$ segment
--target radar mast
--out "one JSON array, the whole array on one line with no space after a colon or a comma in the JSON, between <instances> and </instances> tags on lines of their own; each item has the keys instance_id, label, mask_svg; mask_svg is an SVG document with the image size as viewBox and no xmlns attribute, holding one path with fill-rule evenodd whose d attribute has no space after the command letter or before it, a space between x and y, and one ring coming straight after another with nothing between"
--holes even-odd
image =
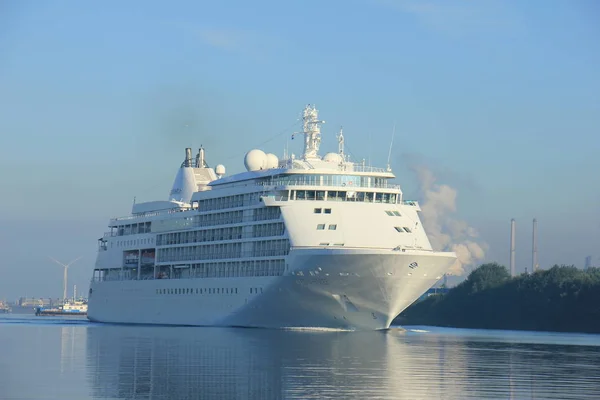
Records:
<instances>
[{"instance_id":1,"label":"radar mast","mask_svg":"<svg viewBox=\"0 0 600 400\"><path fill-rule=\"evenodd\" d=\"M305 108L303 112L303 133L305 136L305 147L303 155L303 159L317 158L321 139L320 124L326 122L318 119L318 110L309 104Z\"/></svg>"}]
</instances>

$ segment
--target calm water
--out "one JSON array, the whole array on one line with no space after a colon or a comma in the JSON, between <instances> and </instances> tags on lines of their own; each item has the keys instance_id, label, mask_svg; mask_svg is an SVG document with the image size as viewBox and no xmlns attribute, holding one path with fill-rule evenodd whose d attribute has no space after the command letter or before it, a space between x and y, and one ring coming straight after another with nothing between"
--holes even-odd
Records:
<instances>
[{"instance_id":1,"label":"calm water","mask_svg":"<svg viewBox=\"0 0 600 400\"><path fill-rule=\"evenodd\" d=\"M351 399L600 399L600 335L534 333L530 332L462 330L427 327L407 327L408 331L394 330L383 332L329 332L244 329L122 326L92 324L84 320L12 315L0 317L0 399L186 399L190 398L225 399L332 398Z\"/></svg>"}]
</instances>

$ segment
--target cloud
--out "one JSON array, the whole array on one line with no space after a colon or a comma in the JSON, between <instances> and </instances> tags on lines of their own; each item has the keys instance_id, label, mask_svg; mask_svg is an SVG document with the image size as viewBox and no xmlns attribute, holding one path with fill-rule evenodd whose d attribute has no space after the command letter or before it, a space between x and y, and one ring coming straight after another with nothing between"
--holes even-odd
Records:
<instances>
[{"instance_id":1,"label":"cloud","mask_svg":"<svg viewBox=\"0 0 600 400\"><path fill-rule=\"evenodd\" d=\"M262 59L282 48L283 44L280 38L259 33L255 31L224 27L218 27L201 24L194 24L186 22L175 22L171 21L166 23L167 25L175 28L194 40L197 40L198 44L231 53L258 59Z\"/></svg>"},{"instance_id":2,"label":"cloud","mask_svg":"<svg viewBox=\"0 0 600 400\"><path fill-rule=\"evenodd\" d=\"M436 179L432 171L422 165L410 167L416 174L419 182L422 200L421 207L424 227L434 250L447 251L454 251L457 256L457 260L447 272L452 275L464 275L466 267L472 266L484 259L488 245L478 239L478 234L475 228L469 226L467 222L456 217L457 208L456 204L457 196L457 190L448 185L436 183Z\"/></svg>"},{"instance_id":3,"label":"cloud","mask_svg":"<svg viewBox=\"0 0 600 400\"><path fill-rule=\"evenodd\" d=\"M201 41L210 46L227 50L235 50L243 47L244 35L240 34L239 32L213 29L200 29L196 32Z\"/></svg>"},{"instance_id":4,"label":"cloud","mask_svg":"<svg viewBox=\"0 0 600 400\"><path fill-rule=\"evenodd\" d=\"M502 2L478 1L416 0L373 0L376 4L414 17L417 21L430 28L448 33L464 33L475 30L480 31L485 29L514 27L515 17L507 12L506 7Z\"/></svg>"}]
</instances>

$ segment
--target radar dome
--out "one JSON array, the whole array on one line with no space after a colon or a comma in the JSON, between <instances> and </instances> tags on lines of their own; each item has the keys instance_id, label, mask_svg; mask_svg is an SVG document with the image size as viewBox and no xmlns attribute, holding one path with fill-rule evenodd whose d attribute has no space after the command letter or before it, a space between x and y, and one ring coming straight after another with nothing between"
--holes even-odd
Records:
<instances>
[{"instance_id":1,"label":"radar dome","mask_svg":"<svg viewBox=\"0 0 600 400\"><path fill-rule=\"evenodd\" d=\"M224 166L225 165L220 164L215 167L215 172L216 174L219 178L226 174L226 170Z\"/></svg>"},{"instance_id":2,"label":"radar dome","mask_svg":"<svg viewBox=\"0 0 600 400\"><path fill-rule=\"evenodd\" d=\"M253 149L248 152L245 157L244 162L245 166L248 171L255 171L265 169L267 161L267 157L265 153L261 150L257 149Z\"/></svg>"},{"instance_id":3,"label":"radar dome","mask_svg":"<svg viewBox=\"0 0 600 400\"><path fill-rule=\"evenodd\" d=\"M323 160L327 162L338 163L342 162L342 158L339 154L335 153L328 153L324 156Z\"/></svg>"},{"instance_id":4,"label":"radar dome","mask_svg":"<svg viewBox=\"0 0 600 400\"><path fill-rule=\"evenodd\" d=\"M275 154L269 153L267 154L266 155L266 168L269 169L273 168L277 168L279 163L278 157Z\"/></svg>"}]
</instances>

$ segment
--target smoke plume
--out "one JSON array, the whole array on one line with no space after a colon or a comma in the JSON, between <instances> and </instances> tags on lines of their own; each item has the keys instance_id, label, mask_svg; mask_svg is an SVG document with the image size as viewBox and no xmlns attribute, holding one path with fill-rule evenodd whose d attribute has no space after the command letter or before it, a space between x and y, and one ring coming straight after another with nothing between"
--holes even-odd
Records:
<instances>
[{"instance_id":1,"label":"smoke plume","mask_svg":"<svg viewBox=\"0 0 600 400\"><path fill-rule=\"evenodd\" d=\"M456 213L456 206L457 190L447 185L436 183L433 173L427 168L421 166L412 168L417 175L420 185L422 200L421 204L423 223L434 250L447 251L454 251L457 256L457 260L449 270L448 275L463 275L467 267L473 266L484 258L487 244L479 240L477 231L464 221L457 218Z\"/></svg>"}]
</instances>

